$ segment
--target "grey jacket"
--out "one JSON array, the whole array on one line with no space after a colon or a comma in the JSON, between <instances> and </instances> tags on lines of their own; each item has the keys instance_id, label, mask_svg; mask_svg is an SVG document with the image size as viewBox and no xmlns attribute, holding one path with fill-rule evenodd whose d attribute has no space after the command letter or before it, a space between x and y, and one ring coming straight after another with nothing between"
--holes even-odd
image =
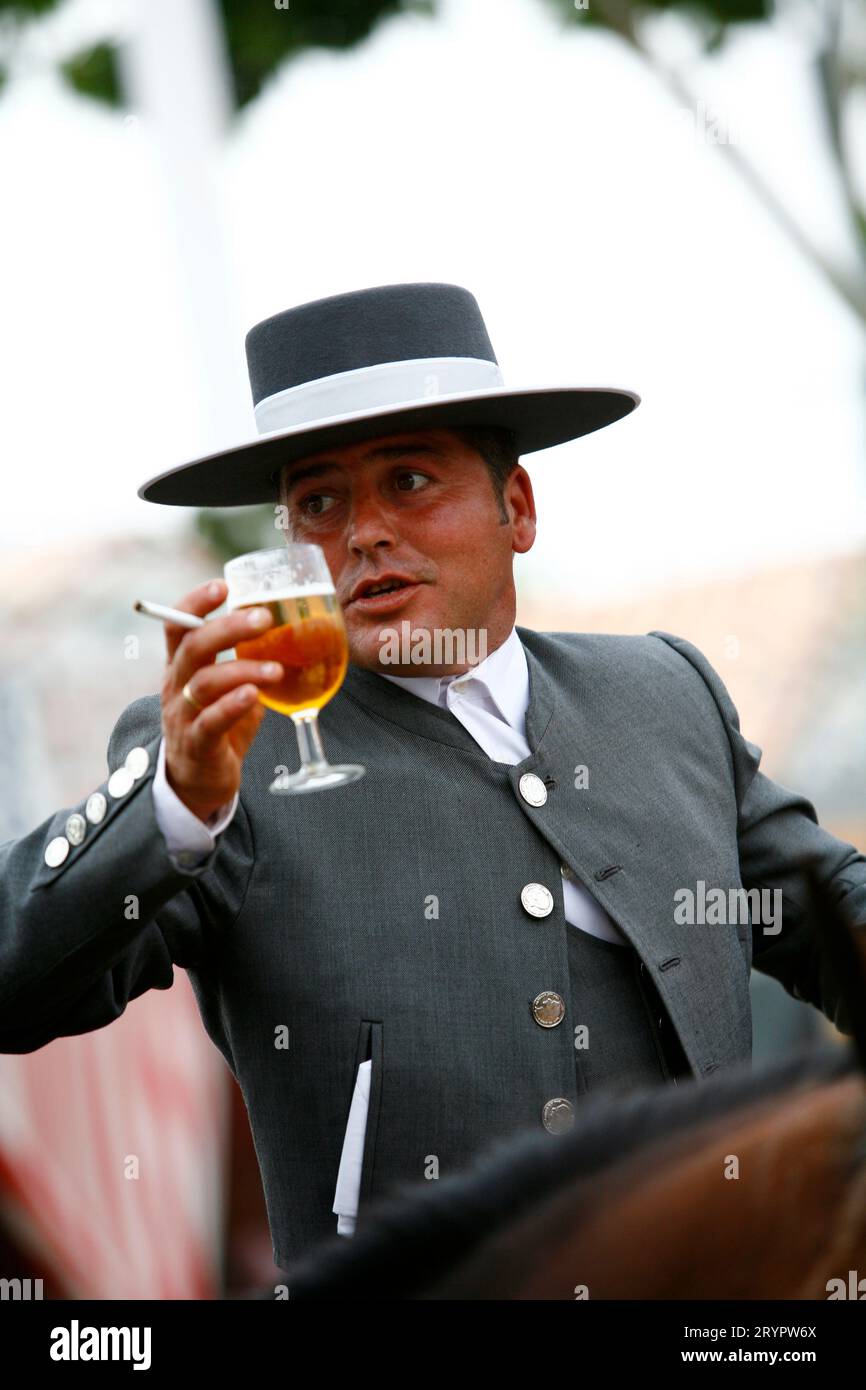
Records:
<instances>
[{"instance_id":1,"label":"grey jacket","mask_svg":"<svg viewBox=\"0 0 866 1390\"><path fill-rule=\"evenodd\" d=\"M664 1004L694 1077L702 1078L751 1056L750 963L850 1031L825 965L819 926L804 907L800 866L808 860L848 903L853 920L866 926L866 857L819 826L811 802L759 772L760 750L740 734L737 713L720 678L696 647L672 635L543 634L518 627L529 665L528 759L515 767L491 761L452 715L355 666L320 718L330 760L363 762L368 774L347 788L306 797L273 797L267 789L278 768L299 763L290 721L268 711L245 763L238 811L206 860L188 872L172 862L154 815L151 786L161 730L158 695L141 698L124 710L109 740L109 772L137 745L151 753L147 770L55 868L44 862L45 846L65 828L69 807L0 850L0 1051L29 1052L60 1036L102 1028L146 989L170 987L175 965L188 970L206 1028L243 1090L260 1164L276 1261L284 1267L335 1228L331 1204L358 1063L373 1059L359 1221L372 1200L398 1183L458 1170L495 1138L541 1123L542 1108L554 1096L578 1103L561 864L569 866L634 945ZM780 889L783 905L781 929L770 934L751 922L682 923L675 894L711 887ZM519 892L530 881L547 885L557 902L543 920L528 915ZM539 1026L532 1001L549 989L566 1001L562 1026ZM534 807L520 795L519 777L529 770L547 781L547 801Z\"/></svg>"}]
</instances>

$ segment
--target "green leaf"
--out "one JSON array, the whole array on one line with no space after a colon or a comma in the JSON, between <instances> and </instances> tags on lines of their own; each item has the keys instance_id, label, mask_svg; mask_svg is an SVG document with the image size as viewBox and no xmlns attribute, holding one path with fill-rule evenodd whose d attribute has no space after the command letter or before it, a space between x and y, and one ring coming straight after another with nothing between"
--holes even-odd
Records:
<instances>
[{"instance_id":1,"label":"green leaf","mask_svg":"<svg viewBox=\"0 0 866 1390\"><path fill-rule=\"evenodd\" d=\"M277 8L272 0L217 0L223 17L226 43L239 107L244 106L259 93L267 80L285 61L312 48L347 49L366 39L380 21L403 12L435 13L432 0L325 0L290 0L288 9Z\"/></svg>"},{"instance_id":2,"label":"green leaf","mask_svg":"<svg viewBox=\"0 0 866 1390\"><path fill-rule=\"evenodd\" d=\"M80 94L116 107L122 104L122 96L118 70L116 51L111 45L102 44L74 57L61 65L61 71L74 89Z\"/></svg>"},{"instance_id":3,"label":"green leaf","mask_svg":"<svg viewBox=\"0 0 866 1390\"><path fill-rule=\"evenodd\" d=\"M0 13L10 14L15 21L25 21L31 18L44 14L57 7L59 0L0 0Z\"/></svg>"}]
</instances>

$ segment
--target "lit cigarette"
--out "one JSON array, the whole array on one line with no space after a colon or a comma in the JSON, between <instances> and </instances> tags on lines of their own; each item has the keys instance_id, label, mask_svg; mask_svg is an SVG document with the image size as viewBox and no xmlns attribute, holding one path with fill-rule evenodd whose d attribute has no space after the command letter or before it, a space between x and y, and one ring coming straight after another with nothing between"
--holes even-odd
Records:
<instances>
[{"instance_id":1,"label":"lit cigarette","mask_svg":"<svg viewBox=\"0 0 866 1390\"><path fill-rule=\"evenodd\" d=\"M136 601L133 606L135 611L162 621L169 621L183 627L191 629L199 627L206 621L202 618L184 611L147 601Z\"/></svg>"}]
</instances>

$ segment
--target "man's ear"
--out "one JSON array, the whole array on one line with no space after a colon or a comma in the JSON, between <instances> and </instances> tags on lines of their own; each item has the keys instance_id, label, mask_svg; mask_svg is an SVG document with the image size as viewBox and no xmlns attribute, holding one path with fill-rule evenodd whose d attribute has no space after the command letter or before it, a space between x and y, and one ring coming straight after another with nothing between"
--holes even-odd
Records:
<instances>
[{"instance_id":1,"label":"man's ear","mask_svg":"<svg viewBox=\"0 0 866 1390\"><path fill-rule=\"evenodd\" d=\"M536 536L536 513L532 486L528 473L522 465L518 464L508 479L505 487L503 500L512 528L512 549L518 553L525 553L533 546Z\"/></svg>"}]
</instances>

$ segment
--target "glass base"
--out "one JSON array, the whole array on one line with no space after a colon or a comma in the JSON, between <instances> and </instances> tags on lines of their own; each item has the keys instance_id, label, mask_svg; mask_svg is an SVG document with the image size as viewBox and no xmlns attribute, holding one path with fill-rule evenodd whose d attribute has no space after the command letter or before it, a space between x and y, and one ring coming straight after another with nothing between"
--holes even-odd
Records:
<instances>
[{"instance_id":1,"label":"glass base","mask_svg":"<svg viewBox=\"0 0 866 1390\"><path fill-rule=\"evenodd\" d=\"M280 776L270 785L269 792L279 795L294 795L308 792L324 790L348 784L361 778L365 773L365 768L360 765L336 765L325 764L317 766L303 767L295 774Z\"/></svg>"}]
</instances>

